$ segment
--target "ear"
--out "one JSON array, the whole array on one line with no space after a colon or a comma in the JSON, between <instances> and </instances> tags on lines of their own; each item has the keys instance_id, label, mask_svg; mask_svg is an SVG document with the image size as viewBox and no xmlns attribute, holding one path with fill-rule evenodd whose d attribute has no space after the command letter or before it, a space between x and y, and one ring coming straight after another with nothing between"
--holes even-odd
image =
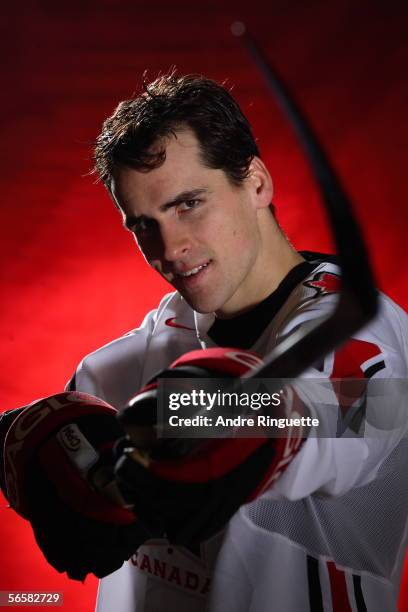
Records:
<instances>
[{"instance_id":1,"label":"ear","mask_svg":"<svg viewBox=\"0 0 408 612\"><path fill-rule=\"evenodd\" d=\"M263 161L255 155L250 164L248 179L252 194L254 203L256 208L265 208L270 206L273 196L273 184L271 176Z\"/></svg>"}]
</instances>

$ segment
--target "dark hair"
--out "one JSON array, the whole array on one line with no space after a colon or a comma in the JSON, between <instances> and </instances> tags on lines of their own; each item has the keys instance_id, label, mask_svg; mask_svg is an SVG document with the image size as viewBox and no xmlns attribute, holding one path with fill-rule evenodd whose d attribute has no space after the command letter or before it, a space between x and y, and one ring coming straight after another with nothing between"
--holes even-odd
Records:
<instances>
[{"instance_id":1,"label":"dark hair","mask_svg":"<svg viewBox=\"0 0 408 612\"><path fill-rule=\"evenodd\" d=\"M259 151L252 133L250 125L236 101L226 89L214 81L199 75L178 76L173 72L158 78L149 84L144 83L144 91L137 97L120 103L113 114L105 120L101 132L96 141L94 153L95 166L94 170L109 189L113 171L120 167L130 167L146 172L159 166L164 162L166 154L164 147L152 151L152 146L165 137L187 127L193 130L200 144L203 163L210 168L222 169L233 184L239 184L247 177L250 163L255 155L259 156Z\"/></svg>"}]
</instances>

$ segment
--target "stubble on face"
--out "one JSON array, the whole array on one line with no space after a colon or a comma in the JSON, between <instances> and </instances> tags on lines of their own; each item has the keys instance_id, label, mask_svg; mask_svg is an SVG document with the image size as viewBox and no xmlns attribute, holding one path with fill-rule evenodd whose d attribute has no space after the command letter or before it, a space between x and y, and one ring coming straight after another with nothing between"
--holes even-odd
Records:
<instances>
[{"instance_id":1,"label":"stubble on face","mask_svg":"<svg viewBox=\"0 0 408 612\"><path fill-rule=\"evenodd\" d=\"M112 194L128 226L133 218L146 220L149 232L134 232L139 247L148 263L180 293L194 310L202 313L215 312L221 317L233 316L255 302L264 282L262 266L259 261L261 244L257 213L255 209L249 183L233 185L223 170L208 168L203 162L198 142L192 130L185 130L166 138L166 159L161 166L148 172L143 172L130 168L123 168L117 171L112 186ZM203 192L196 207L188 208L189 204L181 202L174 206L165 206L181 194L193 192L202 188Z\"/></svg>"}]
</instances>

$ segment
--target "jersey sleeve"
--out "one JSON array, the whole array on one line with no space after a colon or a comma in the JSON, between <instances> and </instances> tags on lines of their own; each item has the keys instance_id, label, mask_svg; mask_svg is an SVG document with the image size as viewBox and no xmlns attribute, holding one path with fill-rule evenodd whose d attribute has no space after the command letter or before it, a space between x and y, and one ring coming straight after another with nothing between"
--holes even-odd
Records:
<instances>
[{"instance_id":1,"label":"jersey sleeve","mask_svg":"<svg viewBox=\"0 0 408 612\"><path fill-rule=\"evenodd\" d=\"M148 313L139 327L88 355L81 361L74 374L66 385L66 390L75 390L85 392L103 399L118 409L124 406L131 396L141 388L145 357L157 319L173 294L169 294L164 297L158 308Z\"/></svg>"},{"instance_id":2,"label":"jersey sleeve","mask_svg":"<svg viewBox=\"0 0 408 612\"><path fill-rule=\"evenodd\" d=\"M307 405L312 416L319 419L319 426L307 439L282 476L263 494L272 499L298 500L313 494L328 496L343 495L351 489L367 484L373 480L382 464L407 434L406 396L407 388L407 354L406 345L408 334L407 315L385 296L381 296L379 313L376 319L338 349L326 356L322 362L309 369L294 383L297 393ZM288 337L295 330L334 308L334 295L323 297L307 304L286 322L281 331L282 337Z\"/></svg>"}]
</instances>

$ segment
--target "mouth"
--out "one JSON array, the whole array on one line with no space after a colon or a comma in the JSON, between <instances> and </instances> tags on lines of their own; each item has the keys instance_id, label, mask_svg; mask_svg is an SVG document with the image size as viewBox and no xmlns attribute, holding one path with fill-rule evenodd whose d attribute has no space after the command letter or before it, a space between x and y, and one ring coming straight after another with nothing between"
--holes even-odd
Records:
<instances>
[{"instance_id":1,"label":"mouth","mask_svg":"<svg viewBox=\"0 0 408 612\"><path fill-rule=\"evenodd\" d=\"M183 278L188 278L196 275L200 272L207 267L208 267L211 262L211 260L209 261L204 263L185 271L177 272L176 271L176 276L179 276Z\"/></svg>"},{"instance_id":2,"label":"mouth","mask_svg":"<svg viewBox=\"0 0 408 612\"><path fill-rule=\"evenodd\" d=\"M186 287L192 287L198 283L203 278L211 264L213 260L208 260L208 261L183 271L177 271L175 274L175 279L179 282Z\"/></svg>"}]
</instances>

